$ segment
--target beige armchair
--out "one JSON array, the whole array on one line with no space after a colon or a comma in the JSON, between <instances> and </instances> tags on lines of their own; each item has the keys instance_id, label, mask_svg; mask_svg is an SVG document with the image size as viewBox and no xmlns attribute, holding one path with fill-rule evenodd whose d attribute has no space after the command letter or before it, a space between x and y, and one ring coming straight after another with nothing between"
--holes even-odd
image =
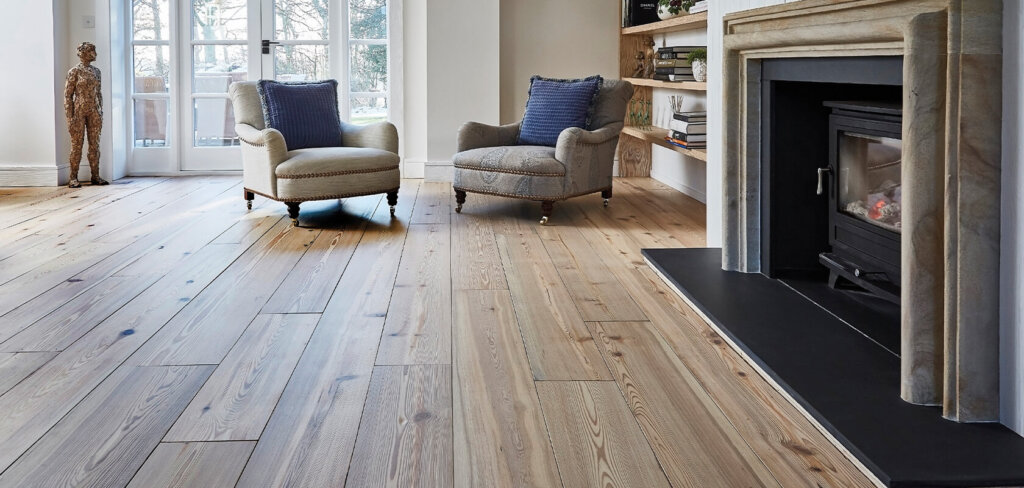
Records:
<instances>
[{"instance_id":1,"label":"beige armchair","mask_svg":"<svg viewBox=\"0 0 1024 488\"><path fill-rule=\"evenodd\" d=\"M256 82L237 82L231 84L229 90L236 122L235 129L239 137L242 151L244 197L250 209L255 193L286 204L293 224L298 226L299 205L304 201L327 200L374 194L386 193L392 216L395 211L400 183L397 129L392 124L385 122L364 126L342 123L342 147L308 148L289 151L280 131L265 127L261 103Z\"/></svg>"},{"instance_id":2,"label":"beige armchair","mask_svg":"<svg viewBox=\"0 0 1024 488\"><path fill-rule=\"evenodd\" d=\"M453 157L454 175L453 184L457 204L456 211L461 212L467 192L488 194L540 201L542 205L541 224L546 224L552 212L554 202L590 193L601 192L606 206L612 195L612 174L614 157L620 133L623 127L626 107L633 93L632 84L619 80L605 80L596 100L590 130L571 128L562 131L555 147L516 145L521 123L498 126L492 126L474 122L467 123L460 128L458 138L458 153Z\"/></svg>"}]
</instances>

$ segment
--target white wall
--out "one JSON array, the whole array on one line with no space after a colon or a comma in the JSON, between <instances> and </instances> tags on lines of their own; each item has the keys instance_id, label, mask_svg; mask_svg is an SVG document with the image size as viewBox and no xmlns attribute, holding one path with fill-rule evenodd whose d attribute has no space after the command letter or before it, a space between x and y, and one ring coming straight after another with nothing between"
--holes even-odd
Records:
<instances>
[{"instance_id":1,"label":"white wall","mask_svg":"<svg viewBox=\"0 0 1024 488\"><path fill-rule=\"evenodd\" d=\"M0 144L0 177L5 184L19 184L4 177L4 169L32 167L56 168L59 162L55 144L58 117L63 121L63 106L58 110L55 94L63 88L63 77L56 77L53 1L34 1L5 2L4 15L0 17L0 42L3 46L4 75L0 77Z\"/></svg>"},{"instance_id":2,"label":"white wall","mask_svg":"<svg viewBox=\"0 0 1024 488\"><path fill-rule=\"evenodd\" d=\"M501 0L500 9L500 123L512 123L522 118L527 100L531 76L536 75L554 78L580 78L596 74L611 79L618 78L619 49L617 31L620 25L619 0Z\"/></svg>"},{"instance_id":3,"label":"white wall","mask_svg":"<svg viewBox=\"0 0 1024 488\"><path fill-rule=\"evenodd\" d=\"M1024 100L1020 93L1024 77L1024 15L1021 4L1016 0L1005 0L1004 5L1003 125L1001 254L1001 392L1002 422L1024 436L1024 190L1024 173L1019 166L1024 160Z\"/></svg>"},{"instance_id":4,"label":"white wall","mask_svg":"<svg viewBox=\"0 0 1024 488\"><path fill-rule=\"evenodd\" d=\"M425 175L428 179L451 180L451 157L456 151L457 130L464 122L472 120L493 124L499 121L500 104L499 85L499 0L429 0L427 10L427 72L421 76L406 76L410 83L418 79L426 82L428 91L427 150L427 166Z\"/></svg>"}]
</instances>

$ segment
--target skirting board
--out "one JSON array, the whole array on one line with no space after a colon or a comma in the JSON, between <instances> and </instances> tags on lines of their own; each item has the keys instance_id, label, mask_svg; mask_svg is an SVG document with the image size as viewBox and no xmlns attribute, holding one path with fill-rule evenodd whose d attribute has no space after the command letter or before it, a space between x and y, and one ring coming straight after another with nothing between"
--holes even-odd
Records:
<instances>
[{"instance_id":1,"label":"skirting board","mask_svg":"<svg viewBox=\"0 0 1024 488\"><path fill-rule=\"evenodd\" d=\"M706 194L699 190L693 188L675 179L669 177L659 172L652 171L650 177L664 184L701 202L706 204Z\"/></svg>"},{"instance_id":2,"label":"skirting board","mask_svg":"<svg viewBox=\"0 0 1024 488\"><path fill-rule=\"evenodd\" d=\"M450 161L429 161L425 163L424 172L424 178L426 181L449 182L453 181L453 167Z\"/></svg>"},{"instance_id":3,"label":"skirting board","mask_svg":"<svg viewBox=\"0 0 1024 488\"><path fill-rule=\"evenodd\" d=\"M70 167L66 164L61 166L35 165L0 165L0 187L44 187L59 186L67 183ZM88 168L84 168L84 172L88 174Z\"/></svg>"}]
</instances>

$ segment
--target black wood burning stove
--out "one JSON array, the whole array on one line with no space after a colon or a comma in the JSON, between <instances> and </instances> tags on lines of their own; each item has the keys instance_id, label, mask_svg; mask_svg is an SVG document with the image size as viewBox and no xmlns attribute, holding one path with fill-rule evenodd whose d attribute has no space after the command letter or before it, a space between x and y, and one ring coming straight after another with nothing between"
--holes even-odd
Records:
<instances>
[{"instance_id":1,"label":"black wood burning stove","mask_svg":"<svg viewBox=\"0 0 1024 488\"><path fill-rule=\"evenodd\" d=\"M832 109L829 119L829 166L818 169L818 195L827 194L829 209L829 243L832 251L819 254L819 262L829 269L829 285L835 287L842 280L849 281L890 301L899 303L902 186L901 171L901 106L875 102L825 102L825 106Z\"/></svg>"}]
</instances>

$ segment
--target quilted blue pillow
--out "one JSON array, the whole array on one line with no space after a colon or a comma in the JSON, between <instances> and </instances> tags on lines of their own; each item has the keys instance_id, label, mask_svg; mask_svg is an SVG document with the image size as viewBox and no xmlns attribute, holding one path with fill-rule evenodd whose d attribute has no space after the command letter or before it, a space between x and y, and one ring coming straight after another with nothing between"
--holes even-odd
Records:
<instances>
[{"instance_id":1,"label":"quilted blue pillow","mask_svg":"<svg viewBox=\"0 0 1024 488\"><path fill-rule=\"evenodd\" d=\"M279 130L282 134L289 150L320 147L337 147L342 145L341 124L338 107L337 88L337 80L328 80L316 82L285 83L269 80L260 80L257 85L261 98L266 127Z\"/></svg>"},{"instance_id":2,"label":"quilted blue pillow","mask_svg":"<svg viewBox=\"0 0 1024 488\"><path fill-rule=\"evenodd\" d=\"M532 76L528 100L518 139L519 145L532 145L555 146L559 135L564 129L572 127L588 128L597 95L603 83L602 76L591 76L583 79L569 80L550 79Z\"/></svg>"}]
</instances>

